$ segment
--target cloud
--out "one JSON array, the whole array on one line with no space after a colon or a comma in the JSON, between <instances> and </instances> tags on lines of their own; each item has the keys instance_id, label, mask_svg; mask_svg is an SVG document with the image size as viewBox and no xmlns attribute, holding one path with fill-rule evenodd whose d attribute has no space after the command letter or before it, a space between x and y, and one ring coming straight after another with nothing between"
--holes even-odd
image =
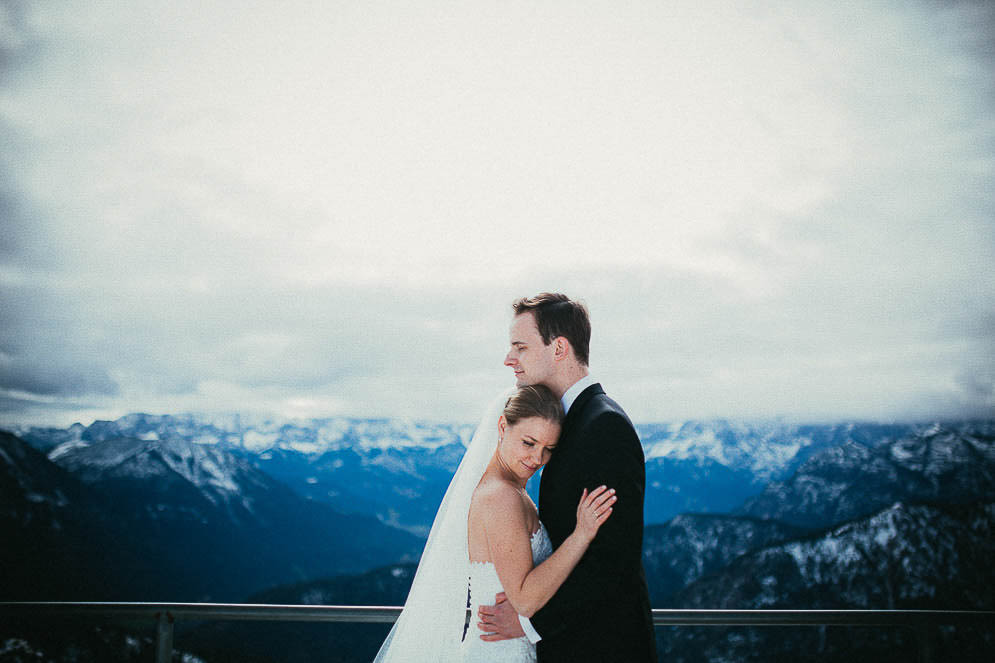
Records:
<instances>
[{"instance_id":1,"label":"cloud","mask_svg":"<svg viewBox=\"0 0 995 663\"><path fill-rule=\"evenodd\" d=\"M58 365L48 362L34 364L5 355L0 358L3 373L0 377L0 388L14 393L33 394L44 397L49 396L71 397L84 396L114 396L118 394L117 385L106 373L102 365L70 365L65 363Z\"/></svg>"},{"instance_id":2,"label":"cloud","mask_svg":"<svg viewBox=\"0 0 995 663\"><path fill-rule=\"evenodd\" d=\"M595 319L594 368L639 420L701 416L992 416L995 286L986 276L995 261L993 79L990 3L756 6L640 3L614 8L570 4L460 7L306 3L285 7L106 2L50 5L7 3L0 17L4 85L0 92L0 206L5 240L0 248L0 395L39 418L67 403L82 403L76 413L256 407L294 413L468 415L508 380L501 366L512 298L553 288L588 300Z\"/></svg>"}]
</instances>

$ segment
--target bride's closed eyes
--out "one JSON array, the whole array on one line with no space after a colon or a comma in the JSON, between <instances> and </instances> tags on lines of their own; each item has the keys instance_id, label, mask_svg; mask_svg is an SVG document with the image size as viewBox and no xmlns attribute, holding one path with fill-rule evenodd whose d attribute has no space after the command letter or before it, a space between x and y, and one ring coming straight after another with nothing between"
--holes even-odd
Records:
<instances>
[{"instance_id":1,"label":"bride's closed eyes","mask_svg":"<svg viewBox=\"0 0 995 663\"><path fill-rule=\"evenodd\" d=\"M528 447L532 448L536 446L536 442L528 440L522 440L523 444ZM547 451L552 452L556 449L556 445L548 446L545 447Z\"/></svg>"}]
</instances>

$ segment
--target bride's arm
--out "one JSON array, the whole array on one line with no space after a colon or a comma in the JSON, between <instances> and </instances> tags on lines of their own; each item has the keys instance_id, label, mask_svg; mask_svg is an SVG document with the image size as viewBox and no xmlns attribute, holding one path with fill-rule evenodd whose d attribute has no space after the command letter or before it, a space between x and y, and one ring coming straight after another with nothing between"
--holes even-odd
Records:
<instances>
[{"instance_id":1,"label":"bride's arm","mask_svg":"<svg viewBox=\"0 0 995 663\"><path fill-rule=\"evenodd\" d=\"M484 526L489 554L510 603L518 614L529 618L553 596L580 560L602 524L610 515L616 498L613 491L602 486L589 494L585 489L578 506L576 528L547 560L533 568L531 545L527 534L528 526L520 496L512 486L501 484L482 496L481 505L487 514Z\"/></svg>"}]
</instances>

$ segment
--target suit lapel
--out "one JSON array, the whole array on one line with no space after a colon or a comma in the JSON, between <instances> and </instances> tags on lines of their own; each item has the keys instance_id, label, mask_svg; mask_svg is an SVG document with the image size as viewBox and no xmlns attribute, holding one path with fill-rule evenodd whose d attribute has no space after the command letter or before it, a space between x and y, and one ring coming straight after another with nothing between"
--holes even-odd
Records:
<instances>
[{"instance_id":1,"label":"suit lapel","mask_svg":"<svg viewBox=\"0 0 995 663\"><path fill-rule=\"evenodd\" d=\"M599 382L595 383L585 389L580 393L571 406L569 411L566 416L562 428L559 443L569 442L571 432L584 409L590 400L597 395L605 393Z\"/></svg>"}]
</instances>

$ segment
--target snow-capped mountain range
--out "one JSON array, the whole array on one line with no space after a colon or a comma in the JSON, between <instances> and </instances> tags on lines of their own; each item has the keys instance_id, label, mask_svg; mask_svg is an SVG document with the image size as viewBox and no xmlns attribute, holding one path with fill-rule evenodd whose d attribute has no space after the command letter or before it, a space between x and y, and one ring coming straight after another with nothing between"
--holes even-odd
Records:
<instances>
[{"instance_id":1,"label":"snow-capped mountain range","mask_svg":"<svg viewBox=\"0 0 995 663\"><path fill-rule=\"evenodd\" d=\"M203 445L218 444L257 453L275 450L293 451L310 456L347 449L362 452L413 447L431 449L452 444L465 445L474 430L470 424L455 422L434 422L406 419L369 419L340 417L302 420L255 415L208 415L202 414L156 415L134 413L113 421L97 421L89 426L76 424L66 429L19 427L12 431L47 452L59 444L89 442L125 437L147 440L181 439ZM778 478L816 451L851 440L868 446L934 427L939 424L889 424L855 423L816 425L800 425L773 421L750 423L722 420L637 425L647 460L692 461L748 470L763 481Z\"/></svg>"},{"instance_id":2,"label":"snow-capped mountain range","mask_svg":"<svg viewBox=\"0 0 995 663\"><path fill-rule=\"evenodd\" d=\"M127 437L151 441L179 439L203 445L217 444L259 453L274 449L294 451L309 455L344 449L364 450L411 447L432 448L454 443L465 444L474 430L468 424L400 419L370 419L343 417L319 419L291 419L260 415L232 414L228 415L202 414L156 415L133 413L112 421L99 420L87 427L77 423L66 429L31 427L15 427L13 433L49 450L59 444L75 442L91 442Z\"/></svg>"},{"instance_id":3,"label":"snow-capped mountain range","mask_svg":"<svg viewBox=\"0 0 995 663\"><path fill-rule=\"evenodd\" d=\"M855 518L898 501L911 502L941 501L955 503L995 498L995 430L986 425L951 427L934 425L914 434L871 447L850 440L809 459L786 481L769 483L761 494L748 499L736 513L813 528L828 526Z\"/></svg>"},{"instance_id":4,"label":"snow-capped mountain range","mask_svg":"<svg viewBox=\"0 0 995 663\"><path fill-rule=\"evenodd\" d=\"M814 453L850 441L871 446L938 425L853 423L814 425L792 424L775 421L750 423L725 420L691 421L678 424L649 424L637 426L644 448L646 460L662 459L673 462L692 461L700 464L711 463L727 467L748 470L761 481L768 481L785 475Z\"/></svg>"},{"instance_id":5,"label":"snow-capped mountain range","mask_svg":"<svg viewBox=\"0 0 995 663\"><path fill-rule=\"evenodd\" d=\"M308 500L229 450L178 440L111 439L100 441L64 441L47 457L13 435L0 432L0 491L5 499L0 514L0 538L4 539L0 585L8 596L67 597L115 600L243 600L249 593L280 583L364 569L400 560L417 560L424 542L409 533L385 525L369 515L341 513L325 503Z\"/></svg>"},{"instance_id":6,"label":"snow-capped mountain range","mask_svg":"<svg viewBox=\"0 0 995 663\"><path fill-rule=\"evenodd\" d=\"M304 420L235 415L163 415L131 414L115 421L98 421L89 426L75 425L67 429L23 428L15 432L56 460L87 444L122 438L150 441L185 441L201 447L217 446L245 459L307 498L327 503L342 511L366 513L422 536L426 535L436 507L474 429L469 424L391 419L336 418ZM647 461L646 522L659 523L685 512L723 513L731 510L762 490L771 480L784 479L815 453L851 442L870 448L928 429L925 425L856 423L806 426L780 422L748 423L721 421L637 425Z\"/></svg>"}]
</instances>

